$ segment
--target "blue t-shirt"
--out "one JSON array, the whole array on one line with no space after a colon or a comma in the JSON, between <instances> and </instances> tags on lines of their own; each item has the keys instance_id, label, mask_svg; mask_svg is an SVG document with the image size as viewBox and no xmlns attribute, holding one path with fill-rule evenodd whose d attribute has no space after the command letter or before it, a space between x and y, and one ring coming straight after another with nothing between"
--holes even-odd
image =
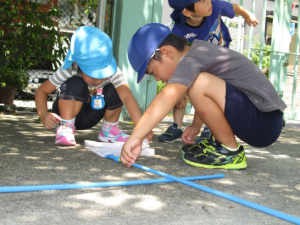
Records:
<instances>
[{"instance_id":1,"label":"blue t-shirt","mask_svg":"<svg viewBox=\"0 0 300 225\"><path fill-rule=\"evenodd\" d=\"M212 0L212 14L204 19L200 26L194 27L187 24L186 22L184 26L178 26L175 22L172 32L175 34L185 38L192 43L194 39L197 39L207 41L217 45L223 46L228 48L230 43L232 40L229 31L227 27L222 20L220 16L225 16L231 18L233 18L235 15L232 4L224 1L218 0Z\"/></svg>"}]
</instances>

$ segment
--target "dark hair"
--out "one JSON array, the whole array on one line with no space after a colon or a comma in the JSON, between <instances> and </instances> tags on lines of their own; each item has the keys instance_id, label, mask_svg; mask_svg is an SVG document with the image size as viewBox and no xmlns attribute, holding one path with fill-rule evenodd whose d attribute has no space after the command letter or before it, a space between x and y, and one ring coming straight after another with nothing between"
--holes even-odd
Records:
<instances>
[{"instance_id":1,"label":"dark hair","mask_svg":"<svg viewBox=\"0 0 300 225\"><path fill-rule=\"evenodd\" d=\"M190 4L186 7L184 8L192 12L196 12L195 11L194 3L193 3L191 4Z\"/></svg>"},{"instance_id":2,"label":"dark hair","mask_svg":"<svg viewBox=\"0 0 300 225\"><path fill-rule=\"evenodd\" d=\"M183 52L185 46L189 45L189 42L184 38L179 36L172 33L168 35L164 40L158 47L159 48L160 48L166 45L170 45L176 48L179 52ZM151 58L161 62L161 55L160 51L155 51L155 55Z\"/></svg>"},{"instance_id":3,"label":"dark hair","mask_svg":"<svg viewBox=\"0 0 300 225\"><path fill-rule=\"evenodd\" d=\"M80 74L82 71L78 64L77 65L78 69L77 69Z\"/></svg>"}]
</instances>

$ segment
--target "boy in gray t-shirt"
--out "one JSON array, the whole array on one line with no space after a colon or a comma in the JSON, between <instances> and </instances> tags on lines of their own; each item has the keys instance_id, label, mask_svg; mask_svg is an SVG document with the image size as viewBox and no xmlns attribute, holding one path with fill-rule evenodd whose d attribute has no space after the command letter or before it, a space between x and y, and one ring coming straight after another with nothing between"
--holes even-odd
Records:
<instances>
[{"instance_id":1,"label":"boy in gray t-shirt","mask_svg":"<svg viewBox=\"0 0 300 225\"><path fill-rule=\"evenodd\" d=\"M122 148L121 160L128 168L135 162L140 153L143 139L151 129L167 115L182 95L187 92L190 100L195 108L194 122L183 132L182 138L185 143L194 144L193 139L199 132L203 122L209 127L216 141L205 140L201 143L202 147L193 152L183 152L182 158L188 164L199 167L210 168L240 169L247 167L244 147L236 142L235 135L250 145L258 147L265 147L275 142L281 133L283 118L283 111L286 107L271 83L255 64L241 54L234 51L199 40L194 41L190 47L185 39L171 33L165 25L153 23L141 27L134 35L128 47L128 57L132 66L138 73L138 82L147 74L154 76L156 80L160 80L167 83L166 87L157 95L136 126L131 135Z\"/></svg>"}]
</instances>

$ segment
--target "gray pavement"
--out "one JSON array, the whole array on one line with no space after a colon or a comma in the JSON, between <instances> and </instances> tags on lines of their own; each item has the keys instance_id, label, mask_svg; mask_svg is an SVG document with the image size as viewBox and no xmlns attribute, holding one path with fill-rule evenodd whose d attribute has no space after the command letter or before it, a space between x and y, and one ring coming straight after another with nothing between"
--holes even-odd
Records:
<instances>
[{"instance_id":1,"label":"gray pavement","mask_svg":"<svg viewBox=\"0 0 300 225\"><path fill-rule=\"evenodd\" d=\"M54 190L34 192L10 193L0 194L0 224L94 224L223 224L291 224L286 221L219 197L190 187L179 183L141 185L122 187L97 188L68 190ZM5 114L0 116L0 176L1 186L63 184L85 182L100 182L145 179L157 179L159 176L134 168L126 168L122 165L101 157L88 150L84 147L84 140L92 140L96 141L100 126L86 131L78 131L76 135L77 145L72 147L54 146L55 130L45 130L42 124L36 123L37 114ZM287 121L280 137L276 143L266 148L255 148L250 146L246 151L248 168L244 170L201 169L187 165L181 160L180 143L165 144L157 142L157 135L163 132L170 124L171 118L165 118L154 130L156 135L151 145L156 151L156 156L149 158L141 157L136 163L179 177L216 174L223 173L225 177L221 179L195 181L195 183L215 189L296 217L300 218L300 121ZM129 134L134 126L126 122L120 122L123 127ZM191 116L185 116L184 128L192 121Z\"/></svg>"}]
</instances>

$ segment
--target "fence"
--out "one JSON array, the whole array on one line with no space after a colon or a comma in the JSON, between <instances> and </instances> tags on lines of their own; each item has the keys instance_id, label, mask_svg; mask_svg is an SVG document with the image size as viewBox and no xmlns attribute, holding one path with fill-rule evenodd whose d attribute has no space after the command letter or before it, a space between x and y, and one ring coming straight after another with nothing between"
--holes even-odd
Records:
<instances>
[{"instance_id":1,"label":"fence","mask_svg":"<svg viewBox=\"0 0 300 225\"><path fill-rule=\"evenodd\" d=\"M300 118L299 112L300 108L300 80L298 75L299 53L300 31L298 27L300 20L299 0L292 1L292 0L261 1L251 0L251 7L247 9L256 15L256 3L260 3L261 17L260 41L255 43L253 35L253 27L250 28L249 35L248 46L244 52L251 59L257 64L257 66L265 72L288 107L285 111L285 119L299 120ZM242 46L244 39L241 34L242 24L242 18L240 16L238 22L238 30L236 40L236 50L242 53ZM243 6L243 0L239 0L239 4ZM297 35L295 32L297 27ZM228 26L229 21L228 19L227 24Z\"/></svg>"}]
</instances>

